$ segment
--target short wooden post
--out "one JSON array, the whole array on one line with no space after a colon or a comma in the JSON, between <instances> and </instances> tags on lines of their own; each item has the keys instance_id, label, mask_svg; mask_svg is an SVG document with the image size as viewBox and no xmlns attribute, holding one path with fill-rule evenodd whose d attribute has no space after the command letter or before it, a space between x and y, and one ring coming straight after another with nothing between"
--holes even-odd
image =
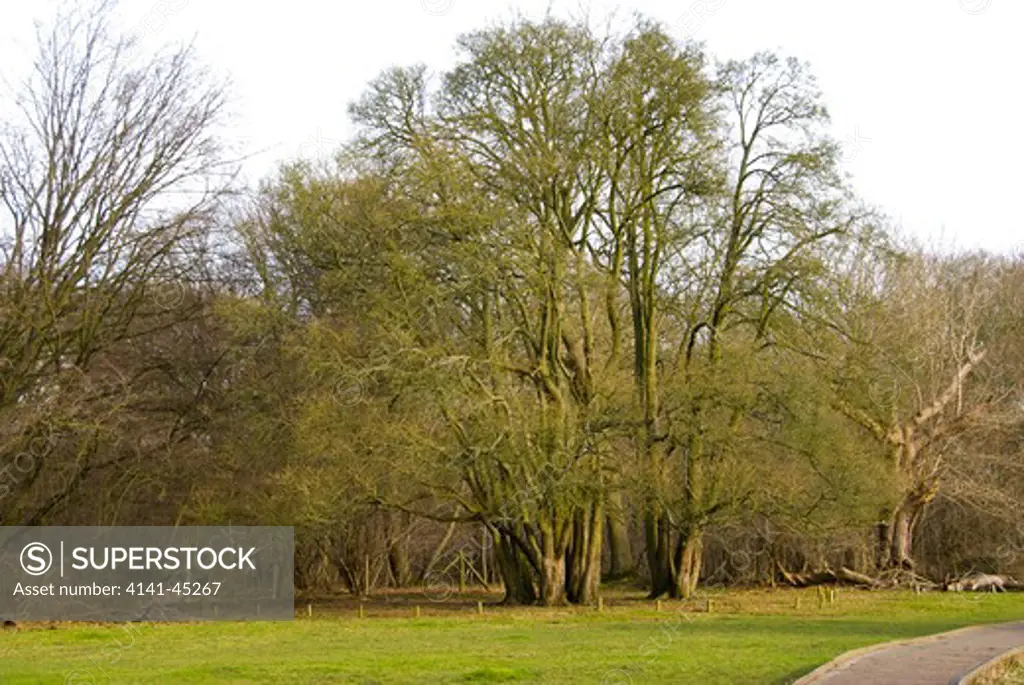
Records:
<instances>
[{"instance_id":1,"label":"short wooden post","mask_svg":"<svg viewBox=\"0 0 1024 685\"><path fill-rule=\"evenodd\" d=\"M604 606L603 597L599 596L597 600L597 608L598 612L603 612L604 608Z\"/></svg>"},{"instance_id":2,"label":"short wooden post","mask_svg":"<svg viewBox=\"0 0 1024 685\"><path fill-rule=\"evenodd\" d=\"M365 618L365 612L363 603L360 603L359 606L358 613L358 617L361 619Z\"/></svg>"},{"instance_id":3,"label":"short wooden post","mask_svg":"<svg viewBox=\"0 0 1024 685\"><path fill-rule=\"evenodd\" d=\"M421 611L420 606L416 605L414 608L414 617L419 619L421 615Z\"/></svg>"},{"instance_id":4,"label":"short wooden post","mask_svg":"<svg viewBox=\"0 0 1024 685\"><path fill-rule=\"evenodd\" d=\"M706 607L707 613L712 613L714 605L713 604L713 599L709 597L706 601Z\"/></svg>"},{"instance_id":5,"label":"short wooden post","mask_svg":"<svg viewBox=\"0 0 1024 685\"><path fill-rule=\"evenodd\" d=\"M799 611L801 603L801 599L799 595L797 595L794 602L794 609Z\"/></svg>"},{"instance_id":6,"label":"short wooden post","mask_svg":"<svg viewBox=\"0 0 1024 685\"><path fill-rule=\"evenodd\" d=\"M313 614L313 608L311 603L307 604L307 613L308 617L312 618Z\"/></svg>"},{"instance_id":7,"label":"short wooden post","mask_svg":"<svg viewBox=\"0 0 1024 685\"><path fill-rule=\"evenodd\" d=\"M662 610L662 601L663 600L660 599L656 600L656 610L659 614Z\"/></svg>"},{"instance_id":8,"label":"short wooden post","mask_svg":"<svg viewBox=\"0 0 1024 685\"><path fill-rule=\"evenodd\" d=\"M484 606L482 601L478 601L477 604L477 611L478 615L483 615L484 613Z\"/></svg>"}]
</instances>

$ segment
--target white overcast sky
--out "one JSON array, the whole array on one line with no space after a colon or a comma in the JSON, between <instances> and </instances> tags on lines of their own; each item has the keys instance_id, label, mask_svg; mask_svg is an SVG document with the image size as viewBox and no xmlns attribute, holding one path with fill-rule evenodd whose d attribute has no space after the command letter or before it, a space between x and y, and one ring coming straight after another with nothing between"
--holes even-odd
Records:
<instances>
[{"instance_id":1,"label":"white overcast sky","mask_svg":"<svg viewBox=\"0 0 1024 685\"><path fill-rule=\"evenodd\" d=\"M324 153L352 135L345 108L373 77L387 66L422 62L439 71L452 63L455 36L520 12L528 16L579 14L584 6L594 18L614 12L625 21L635 11L661 20L680 37L691 36L705 42L710 53L721 58L744 57L760 49L775 49L811 62L833 117L833 134L845 143L845 165L862 197L885 210L909 232L939 246L1015 251L1024 246L1024 221L1016 204L1024 147L1021 135L1024 2L1018 0L623 0L619 2L564 0L355 0L290 0L265 3L237 0L122 0L119 11L125 29L142 33L144 48L194 38L204 62L232 80L234 118L231 136L251 150L265 150L247 163L246 174L253 180L271 173L278 161ZM28 3L0 0L0 69L9 80L33 43L32 19L46 19L54 14L55 0Z\"/></svg>"}]
</instances>

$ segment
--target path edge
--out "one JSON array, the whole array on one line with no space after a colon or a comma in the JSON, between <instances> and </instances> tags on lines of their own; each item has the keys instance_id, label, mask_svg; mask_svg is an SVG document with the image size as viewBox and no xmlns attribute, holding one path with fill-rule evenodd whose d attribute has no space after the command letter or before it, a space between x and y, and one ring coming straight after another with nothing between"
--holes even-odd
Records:
<instances>
[{"instance_id":1,"label":"path edge","mask_svg":"<svg viewBox=\"0 0 1024 685\"><path fill-rule=\"evenodd\" d=\"M1006 651L998 655L961 677L951 680L949 685L972 685L976 679L983 675L990 669L1005 661L1024 655L1024 646L1020 646Z\"/></svg>"},{"instance_id":2,"label":"path edge","mask_svg":"<svg viewBox=\"0 0 1024 685\"><path fill-rule=\"evenodd\" d=\"M949 631L917 637L880 643L863 647L846 652L820 666L793 682L793 685L812 685L820 681L822 677L851 663L869 654L889 648L926 643L976 629L1004 625L1014 625L1021 621L1012 621L997 623L988 623L966 626ZM970 682L959 678L952 680L952 685L966 684ZM1003 654L995 659L1003 658L1007 654ZM991 663L986 661L985 667ZM1024 647L1019 648L1024 651Z\"/></svg>"}]
</instances>

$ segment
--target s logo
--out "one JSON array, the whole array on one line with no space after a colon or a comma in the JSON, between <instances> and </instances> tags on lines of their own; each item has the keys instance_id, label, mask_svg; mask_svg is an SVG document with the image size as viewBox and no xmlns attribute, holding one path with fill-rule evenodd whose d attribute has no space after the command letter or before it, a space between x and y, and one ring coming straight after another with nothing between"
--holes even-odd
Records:
<instances>
[{"instance_id":1,"label":"s logo","mask_svg":"<svg viewBox=\"0 0 1024 685\"><path fill-rule=\"evenodd\" d=\"M44 543L34 542L25 546L22 551L20 557L21 566L26 573L33 576L39 576L44 574L49 570L52 565L52 553Z\"/></svg>"}]
</instances>

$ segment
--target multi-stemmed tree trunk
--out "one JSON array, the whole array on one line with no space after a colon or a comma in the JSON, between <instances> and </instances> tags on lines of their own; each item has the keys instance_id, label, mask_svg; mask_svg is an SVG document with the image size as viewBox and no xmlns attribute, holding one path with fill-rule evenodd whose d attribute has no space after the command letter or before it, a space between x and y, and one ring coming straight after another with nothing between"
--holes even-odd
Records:
<instances>
[{"instance_id":1,"label":"multi-stemmed tree trunk","mask_svg":"<svg viewBox=\"0 0 1024 685\"><path fill-rule=\"evenodd\" d=\"M371 145L383 153L400 150L395 165L415 164L425 187L417 192L432 235L451 235L437 276L462 306L455 327L467 333L464 341L441 340L428 354L447 359L461 356L473 360L473 376L456 379L464 396L456 409L449 403L443 414L463 458L457 471L464 490L456 499L475 516L502 528L498 565L506 575L507 601L528 601L532 594L523 572L528 568L537 599L544 604L595 601L598 588L605 509L601 462L607 454L591 414L598 410L598 385L617 369L606 363L599 315L594 315L588 285L596 273L589 256L594 213L596 118L588 106L593 101L604 45L584 26L550 19L537 24L522 21L507 29L476 32L460 39L464 59L446 76L434 112L425 111L424 79L418 70L393 70L380 78L353 111L370 132ZM575 474L563 482L544 475L568 470ZM485 415L472 416L472 405L489 406Z\"/></svg>"},{"instance_id":2,"label":"multi-stemmed tree trunk","mask_svg":"<svg viewBox=\"0 0 1024 685\"><path fill-rule=\"evenodd\" d=\"M504 603L529 605L534 603L537 599L534 581L534 570L530 567L530 563L511 534L504 530L494 529L493 534L495 541L495 556L505 589Z\"/></svg>"}]
</instances>

